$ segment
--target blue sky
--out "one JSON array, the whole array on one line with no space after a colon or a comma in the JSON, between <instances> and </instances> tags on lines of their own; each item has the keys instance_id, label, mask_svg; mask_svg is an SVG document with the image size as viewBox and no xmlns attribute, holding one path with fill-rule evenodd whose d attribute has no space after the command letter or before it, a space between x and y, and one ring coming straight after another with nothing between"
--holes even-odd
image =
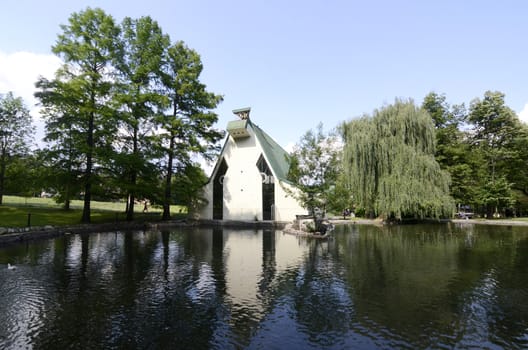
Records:
<instances>
[{"instance_id":1,"label":"blue sky","mask_svg":"<svg viewBox=\"0 0 528 350\"><path fill-rule=\"evenodd\" d=\"M30 0L2 0L0 13L0 93L13 90L32 106L33 83L38 74L51 75L59 63L50 53L61 25L67 23L70 14L91 7L100 7L119 21L126 16L136 18L149 15L158 22L173 41L182 40L201 55L204 66L202 80L211 91L224 95L224 101L217 110L220 116L218 127L223 129L233 117L232 109L251 106L251 119L284 146L297 142L305 131L322 122L327 130L342 122L372 111L394 101L395 97L412 98L419 104L428 92L445 93L450 104L469 103L473 98L482 97L486 90L497 90L506 93L506 103L528 122L528 61L527 56L528 20L528 2L524 1L347 1L275 1L172 1L152 0L148 1Z\"/></svg>"}]
</instances>

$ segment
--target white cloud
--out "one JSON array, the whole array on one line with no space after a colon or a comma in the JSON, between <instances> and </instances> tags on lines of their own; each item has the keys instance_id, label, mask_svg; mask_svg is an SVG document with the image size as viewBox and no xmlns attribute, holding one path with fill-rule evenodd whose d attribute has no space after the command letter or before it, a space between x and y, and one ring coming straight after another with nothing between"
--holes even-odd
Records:
<instances>
[{"instance_id":1,"label":"white cloud","mask_svg":"<svg viewBox=\"0 0 528 350\"><path fill-rule=\"evenodd\" d=\"M518 114L519 119L526 124L528 124L528 102L524 107Z\"/></svg>"},{"instance_id":2,"label":"white cloud","mask_svg":"<svg viewBox=\"0 0 528 350\"><path fill-rule=\"evenodd\" d=\"M0 51L0 93L4 94L10 91L17 97L21 97L30 111L35 123L37 127L37 135L35 141L39 142L43 135L43 124L40 117L39 109L36 105L38 101L34 98L35 88L35 83L40 76L52 78L55 72L59 67L61 63L59 58L50 54L39 54L28 52L17 52L8 54Z\"/></svg>"},{"instance_id":3,"label":"white cloud","mask_svg":"<svg viewBox=\"0 0 528 350\"><path fill-rule=\"evenodd\" d=\"M59 67L61 63L60 59L53 55L36 54L29 52L16 52L11 54L7 54L0 52L0 93L5 93L12 90L14 94L23 98L31 110L37 101L33 96L35 89L35 83L40 75L48 78L52 78L55 72Z\"/></svg>"}]
</instances>

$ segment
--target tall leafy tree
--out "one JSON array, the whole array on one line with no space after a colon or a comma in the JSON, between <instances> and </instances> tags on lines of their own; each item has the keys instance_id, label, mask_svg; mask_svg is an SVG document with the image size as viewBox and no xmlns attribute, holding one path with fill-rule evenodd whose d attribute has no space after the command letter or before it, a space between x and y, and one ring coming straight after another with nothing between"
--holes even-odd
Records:
<instances>
[{"instance_id":1,"label":"tall leafy tree","mask_svg":"<svg viewBox=\"0 0 528 350\"><path fill-rule=\"evenodd\" d=\"M512 184L513 193L516 201L516 212L511 214L519 215L528 213L528 125L524 123L521 123L511 144L511 153L512 157L508 167L505 168L506 176Z\"/></svg>"},{"instance_id":2,"label":"tall leafy tree","mask_svg":"<svg viewBox=\"0 0 528 350\"><path fill-rule=\"evenodd\" d=\"M116 100L121 107L121 121L120 136L116 144L119 154L115 157L117 168L122 168L123 180L120 185L127 191L127 220L133 220L134 212L134 204L137 196L148 196L145 190L145 181L156 179L151 161L154 156L153 136L154 124L154 117L167 101L160 88L160 81L163 58L166 51L170 44L170 38L163 33L157 22L148 17L133 19L127 17L122 21L121 54L117 55L118 87L119 92L116 96ZM143 183L138 183L138 177L142 177Z\"/></svg>"},{"instance_id":3,"label":"tall leafy tree","mask_svg":"<svg viewBox=\"0 0 528 350\"><path fill-rule=\"evenodd\" d=\"M43 188L42 166L38 158L35 154L29 153L24 155L19 155L12 157L12 160L6 170L5 189L7 193L20 196L29 197L39 196Z\"/></svg>"},{"instance_id":4,"label":"tall leafy tree","mask_svg":"<svg viewBox=\"0 0 528 350\"><path fill-rule=\"evenodd\" d=\"M90 209L96 166L102 166L109 153L116 131L116 110L111 103L115 77L114 63L117 50L116 40L120 32L113 19L102 10L89 8L85 10L71 15L68 24L61 26L62 31L51 50L63 60L64 64L56 73L55 79L51 81L40 79L37 85L40 89L36 94L45 108L50 107L58 109L57 113L48 113L48 134L58 130L50 129L57 125L64 127L68 121L79 137L73 138L74 146L82 155L84 204L81 222L90 222Z\"/></svg>"},{"instance_id":5,"label":"tall leafy tree","mask_svg":"<svg viewBox=\"0 0 528 350\"><path fill-rule=\"evenodd\" d=\"M71 200L77 197L82 191L81 181L83 173L83 156L75 146L74 138L77 136L66 124L61 127L57 127L54 132L47 135L44 139L48 142L47 148L42 151L39 157L43 166L43 181L46 188L52 189L55 193L54 199L59 203L62 203L65 210L70 210ZM56 132L62 129L64 133Z\"/></svg>"},{"instance_id":6,"label":"tall leafy tree","mask_svg":"<svg viewBox=\"0 0 528 350\"><path fill-rule=\"evenodd\" d=\"M424 99L421 107L429 113L435 126L436 147L435 158L442 169L448 171L451 177L451 194L458 205L473 205L477 204L478 189L480 185L480 180L482 177L483 169L480 155L472 151L472 145L467 136L467 133L461 130L467 118L467 113L464 104L451 106L447 103L445 95L440 95L434 92L430 92Z\"/></svg>"},{"instance_id":7,"label":"tall leafy tree","mask_svg":"<svg viewBox=\"0 0 528 350\"><path fill-rule=\"evenodd\" d=\"M320 122L316 130L310 130L306 132L295 146L293 151L290 155L290 169L288 175L288 179L293 182L298 190L293 193L301 205L314 215L315 219L316 209L320 209L325 213L330 199L336 188L340 147L337 143L336 137L332 135L326 135L323 130L323 126Z\"/></svg>"},{"instance_id":8,"label":"tall leafy tree","mask_svg":"<svg viewBox=\"0 0 528 350\"><path fill-rule=\"evenodd\" d=\"M491 218L495 211L502 211L513 203L511 178L507 177L512 161L518 160L517 146L523 144L523 135L525 131L514 111L505 104L505 95L500 92L487 91L482 99L474 99L471 103L468 118L471 128L471 137L475 152L481 152L483 163L487 168L487 175L480 190L480 201L486 208L486 216Z\"/></svg>"},{"instance_id":9,"label":"tall leafy tree","mask_svg":"<svg viewBox=\"0 0 528 350\"><path fill-rule=\"evenodd\" d=\"M4 188L7 167L13 160L15 156L26 154L29 148L34 129L29 111L20 97L15 97L11 91L4 95L0 95L0 206L3 202Z\"/></svg>"},{"instance_id":10,"label":"tall leafy tree","mask_svg":"<svg viewBox=\"0 0 528 350\"><path fill-rule=\"evenodd\" d=\"M202 191L208 179L204 171L199 164L193 163L187 165L183 168L176 168L173 179L173 199L172 203L175 204L185 206L188 208L188 212L193 213L201 206L206 203L206 199L202 195Z\"/></svg>"},{"instance_id":11,"label":"tall leafy tree","mask_svg":"<svg viewBox=\"0 0 528 350\"><path fill-rule=\"evenodd\" d=\"M338 215L342 214L344 218L351 213L355 213L355 208L354 197L352 191L350 190L348 181L347 181L345 173L342 170L342 164L337 164L337 177L334 185L330 187L327 199L327 207L328 211ZM341 161L337 163L343 163Z\"/></svg>"},{"instance_id":12,"label":"tall leafy tree","mask_svg":"<svg viewBox=\"0 0 528 350\"><path fill-rule=\"evenodd\" d=\"M45 169L43 174L44 182L48 188L53 188L56 193L55 200L63 205L64 209L68 210L73 197L82 191L80 184L83 174L84 154L81 146L85 141L84 130L77 125L78 108L76 92L61 81L56 79L51 81L41 77L36 84L38 91L35 95L40 99L43 106L41 113L45 120L45 127L46 133L44 139L47 147L38 155Z\"/></svg>"},{"instance_id":13,"label":"tall leafy tree","mask_svg":"<svg viewBox=\"0 0 528 350\"><path fill-rule=\"evenodd\" d=\"M460 131L460 127L466 118L466 111L464 105L460 105L450 106L446 101L445 95L440 95L434 92L430 92L424 99L421 107L429 113L434 123L435 129L436 146L435 155L437 160L443 168L450 167L456 159L453 158L453 153L459 148L460 144L464 139L464 134Z\"/></svg>"},{"instance_id":14,"label":"tall leafy tree","mask_svg":"<svg viewBox=\"0 0 528 350\"><path fill-rule=\"evenodd\" d=\"M197 52L189 48L182 42L177 42L167 50L162 76L162 81L164 92L168 98L168 112L158 118L158 124L161 131L158 136L160 147L164 155L164 165L165 189L163 199L163 219L170 219L171 190L174 168L184 168L193 162L193 157L199 156L211 159L213 152L218 151L218 142L224 134L213 127L219 117L213 111L222 100L221 96L208 91L205 84L200 81L200 77L203 67L200 57Z\"/></svg>"},{"instance_id":15,"label":"tall leafy tree","mask_svg":"<svg viewBox=\"0 0 528 350\"><path fill-rule=\"evenodd\" d=\"M365 208L368 213L386 218L394 218L399 219L406 216L419 217L433 217L450 216L454 208L452 199L449 195L449 175L441 169L434 157L435 151L435 129L430 115L411 101L396 100L394 104L375 111L372 117L367 116L345 123L342 130L345 142L343 158L343 166L357 205Z\"/></svg>"}]
</instances>

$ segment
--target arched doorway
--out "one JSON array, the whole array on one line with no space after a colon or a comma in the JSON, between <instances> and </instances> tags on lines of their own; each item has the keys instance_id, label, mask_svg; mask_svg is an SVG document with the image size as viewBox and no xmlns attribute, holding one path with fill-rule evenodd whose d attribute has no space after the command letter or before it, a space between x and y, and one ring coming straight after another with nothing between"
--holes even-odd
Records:
<instances>
[{"instance_id":1,"label":"arched doorway","mask_svg":"<svg viewBox=\"0 0 528 350\"><path fill-rule=\"evenodd\" d=\"M213 181L213 219L218 220L223 220L223 211L224 191L223 180L228 168L228 166L224 158L222 160Z\"/></svg>"},{"instance_id":2,"label":"arched doorway","mask_svg":"<svg viewBox=\"0 0 528 350\"><path fill-rule=\"evenodd\" d=\"M263 220L274 220L274 209L275 205L274 186L274 178L269 166L261 154L256 164L261 174L262 180L262 210Z\"/></svg>"}]
</instances>

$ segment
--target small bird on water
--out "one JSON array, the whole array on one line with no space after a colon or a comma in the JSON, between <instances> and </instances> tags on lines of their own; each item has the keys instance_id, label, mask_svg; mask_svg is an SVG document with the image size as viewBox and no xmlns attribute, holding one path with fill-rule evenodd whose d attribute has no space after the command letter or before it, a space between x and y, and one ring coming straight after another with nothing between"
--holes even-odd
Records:
<instances>
[{"instance_id":1,"label":"small bird on water","mask_svg":"<svg viewBox=\"0 0 528 350\"><path fill-rule=\"evenodd\" d=\"M12 270L16 269L16 266L12 265L9 263L8 264L8 268L7 266L8 270Z\"/></svg>"}]
</instances>

